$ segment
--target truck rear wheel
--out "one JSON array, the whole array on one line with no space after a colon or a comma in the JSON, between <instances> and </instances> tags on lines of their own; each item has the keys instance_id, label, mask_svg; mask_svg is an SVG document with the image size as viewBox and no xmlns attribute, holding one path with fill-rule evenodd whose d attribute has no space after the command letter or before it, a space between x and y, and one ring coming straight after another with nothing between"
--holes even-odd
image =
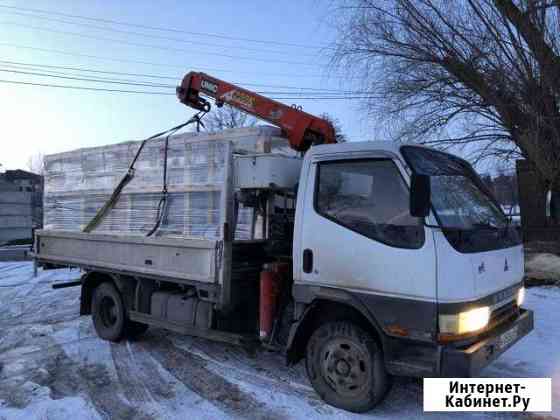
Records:
<instances>
[{"instance_id":1,"label":"truck rear wheel","mask_svg":"<svg viewBox=\"0 0 560 420\"><path fill-rule=\"evenodd\" d=\"M104 282L95 288L92 303L92 314L94 326L97 333L100 338L110 341L117 342L124 336L126 320L125 308L120 294L113 284L109 282Z\"/></svg>"},{"instance_id":2,"label":"truck rear wheel","mask_svg":"<svg viewBox=\"0 0 560 420\"><path fill-rule=\"evenodd\" d=\"M382 353L372 336L361 328L349 322L334 322L323 324L313 333L308 343L306 353L306 367L309 378L314 388L324 401L333 406L353 412L364 412L370 410L383 399L389 387L388 377L385 368Z\"/></svg>"}]
</instances>

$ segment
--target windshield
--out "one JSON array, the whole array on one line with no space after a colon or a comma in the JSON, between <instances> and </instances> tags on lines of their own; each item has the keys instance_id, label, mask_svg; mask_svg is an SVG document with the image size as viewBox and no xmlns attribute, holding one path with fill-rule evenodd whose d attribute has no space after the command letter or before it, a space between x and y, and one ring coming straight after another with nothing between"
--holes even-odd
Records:
<instances>
[{"instance_id":1,"label":"windshield","mask_svg":"<svg viewBox=\"0 0 560 420\"><path fill-rule=\"evenodd\" d=\"M461 229L466 230L484 228L502 228L506 226L506 217L476 173L468 163L457 157L444 153L418 147L403 147L403 152L413 170L417 173L430 176L432 194L431 197L433 209L442 227Z\"/></svg>"},{"instance_id":2,"label":"windshield","mask_svg":"<svg viewBox=\"0 0 560 420\"><path fill-rule=\"evenodd\" d=\"M461 229L496 228L503 228L506 224L506 219L503 213L488 195L471 180L468 176L462 175L437 175L431 178L432 198L432 204L435 211L442 226Z\"/></svg>"},{"instance_id":3,"label":"windshield","mask_svg":"<svg viewBox=\"0 0 560 420\"><path fill-rule=\"evenodd\" d=\"M460 252L479 252L515 246L521 244L521 238L516 229L508 223L505 215L487 188L473 169L466 161L449 154L417 146L404 146L400 149L413 172L430 176L432 208L445 236L454 248Z\"/></svg>"}]
</instances>

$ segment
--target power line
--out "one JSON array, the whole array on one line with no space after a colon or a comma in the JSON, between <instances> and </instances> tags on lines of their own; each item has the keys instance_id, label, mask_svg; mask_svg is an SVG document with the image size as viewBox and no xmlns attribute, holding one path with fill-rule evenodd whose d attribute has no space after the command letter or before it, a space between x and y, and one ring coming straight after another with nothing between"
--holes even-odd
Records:
<instances>
[{"instance_id":1,"label":"power line","mask_svg":"<svg viewBox=\"0 0 560 420\"><path fill-rule=\"evenodd\" d=\"M49 75L53 74L56 75L78 77L76 76L85 77L95 77L102 81L107 81L112 80L122 82L131 82L135 83L140 82L137 80L133 80L126 78L109 78L105 77L97 76L97 74L92 75L87 73L70 73L63 71L57 70L53 70L50 68L45 69L39 66L24 66L11 64L8 62L4 62L0 60L0 64L8 69L22 71L35 71L48 72ZM152 84L159 87L167 87L171 86L171 85L149 81L139 81L142 83L147 83Z\"/></svg>"},{"instance_id":2,"label":"power line","mask_svg":"<svg viewBox=\"0 0 560 420\"><path fill-rule=\"evenodd\" d=\"M0 63L7 64L11 64L20 66L35 67L39 67L61 69L75 71L95 73L106 74L110 74L128 76L135 76L153 78L176 80L176 81L180 80L180 76L172 76L156 75L137 73L118 72L112 71L107 71L95 69L88 69L81 67L62 66L52 65L33 63L27 63L12 61L0 60Z\"/></svg>"},{"instance_id":3,"label":"power line","mask_svg":"<svg viewBox=\"0 0 560 420\"><path fill-rule=\"evenodd\" d=\"M157 75L138 73L132 73L109 71L94 69L88 69L81 67L62 66L33 63L28 63L13 61L0 60L0 64L39 68L45 68L52 72L51 68L81 72L90 73L109 74L123 76L128 76L152 78L166 79L173 80L180 82L182 76L171 76ZM359 93L363 94L367 94L367 92L363 92L337 89L319 88L293 86L272 84L247 83L243 82L231 82L234 84L242 86L250 86L266 88L270 88L291 89L303 91L316 91L338 93L355 94Z\"/></svg>"},{"instance_id":4,"label":"power line","mask_svg":"<svg viewBox=\"0 0 560 420\"><path fill-rule=\"evenodd\" d=\"M0 46L5 46L9 47L39 51L63 55L88 58L92 59L119 62L135 64L139 64L166 67L173 67L185 70L186 65L181 65L165 63L160 63L137 60L115 58L113 57L106 57L94 55L44 48L21 45L10 43L0 43ZM209 68L204 66L192 66L201 70L231 73L258 74L262 76L287 77L298 78L319 78L325 76L319 75L306 75L296 74L274 73L252 72L237 71L226 69Z\"/></svg>"},{"instance_id":5,"label":"power line","mask_svg":"<svg viewBox=\"0 0 560 420\"><path fill-rule=\"evenodd\" d=\"M115 89L97 88L93 87L75 86L65 85L47 84L31 82L16 81L10 80L0 80L0 83L23 85L39 86L43 87L62 88L70 89L85 90L105 92L130 93L142 94L165 95L176 95L172 93L163 92L145 91L136 91Z\"/></svg>"},{"instance_id":6,"label":"power line","mask_svg":"<svg viewBox=\"0 0 560 420\"><path fill-rule=\"evenodd\" d=\"M241 46L235 46L220 44L214 44L201 41L195 41L178 38L142 33L143 32L130 31L108 27L91 24L83 22L77 22L45 16L11 11L3 11L2 13L12 15L27 17L49 21L90 28L105 31L138 36L153 39L158 39L183 43L199 46L205 46L223 48L233 48L250 52L267 53L286 55L292 55L293 52L276 50L252 48Z\"/></svg>"},{"instance_id":7,"label":"power line","mask_svg":"<svg viewBox=\"0 0 560 420\"><path fill-rule=\"evenodd\" d=\"M130 93L141 94L164 95L168 96L175 95L174 93L151 91L139 91L115 89L100 88L92 87L68 85L47 84L43 83L30 82L7 80L0 80L0 83L35 86L81 90L97 91L102 92ZM335 96L331 97L313 96L302 97L294 96L287 96L285 97L271 97L271 99L278 100L354 100L369 99L372 97L366 96Z\"/></svg>"},{"instance_id":8,"label":"power line","mask_svg":"<svg viewBox=\"0 0 560 420\"><path fill-rule=\"evenodd\" d=\"M175 85L168 85L148 83L137 82L131 81L121 81L112 79L104 78L86 78L76 77L61 75L57 75L45 73L23 71L8 69L1 69L0 67L0 72L5 72L17 74L30 75L45 77L60 78L60 79L73 80L93 82L115 84L128 85L150 87L175 88Z\"/></svg>"},{"instance_id":9,"label":"power line","mask_svg":"<svg viewBox=\"0 0 560 420\"><path fill-rule=\"evenodd\" d=\"M84 38L107 42L119 43L125 45L136 46L136 47L157 49L165 51L169 51L187 53L193 53L193 50L169 47L157 45L140 43L136 42L117 39L68 31L59 30L12 22L0 22L0 24L16 26L40 31L44 31L58 34L67 35ZM317 64L294 61L263 58L240 56L215 52L205 51L194 51L196 54L217 56L230 59L252 61L270 63L275 63L296 65L305 66L317 66Z\"/></svg>"},{"instance_id":10,"label":"power line","mask_svg":"<svg viewBox=\"0 0 560 420\"><path fill-rule=\"evenodd\" d=\"M49 77L70 80L84 81L89 82L125 85L161 88L175 89L175 85L156 84L148 82L139 82L128 80L118 80L106 78L91 78L77 77L63 73L53 74L38 72L24 71L16 69L5 69L0 68L0 72L4 72L16 74L29 75L44 77ZM301 91L255 91L255 93L262 95L295 95L299 97L310 94L315 95L319 98L325 96L337 96L341 95L346 96L349 94L343 92L339 94L331 92L306 92L299 90Z\"/></svg>"},{"instance_id":11,"label":"power line","mask_svg":"<svg viewBox=\"0 0 560 420\"><path fill-rule=\"evenodd\" d=\"M263 44L277 45L293 47L318 49L322 48L327 49L331 48L327 46L299 44L272 40L262 40L249 38L237 37L226 35L200 32L188 31L180 29L159 27L109 19L98 18L87 16L57 12L50 10L3 5L0 5L1 8L32 12L86 20L127 26L166 32L180 33L192 35L210 37L222 39Z\"/></svg>"}]
</instances>

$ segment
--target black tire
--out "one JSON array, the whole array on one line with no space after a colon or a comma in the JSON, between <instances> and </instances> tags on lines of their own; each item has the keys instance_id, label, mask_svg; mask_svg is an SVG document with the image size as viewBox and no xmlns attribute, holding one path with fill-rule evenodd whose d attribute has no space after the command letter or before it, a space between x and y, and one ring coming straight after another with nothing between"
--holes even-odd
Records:
<instances>
[{"instance_id":1,"label":"black tire","mask_svg":"<svg viewBox=\"0 0 560 420\"><path fill-rule=\"evenodd\" d=\"M306 351L306 367L308 376L315 390L325 402L333 406L356 413L368 411L383 400L389 388L389 379L385 369L382 352L370 333L349 322L333 322L324 324L314 331L308 343Z\"/></svg>"},{"instance_id":2,"label":"black tire","mask_svg":"<svg viewBox=\"0 0 560 420\"><path fill-rule=\"evenodd\" d=\"M133 321L127 320L126 330L125 332L127 337L132 338L136 338L144 333L148 330L149 326L148 324L141 323Z\"/></svg>"},{"instance_id":3,"label":"black tire","mask_svg":"<svg viewBox=\"0 0 560 420\"><path fill-rule=\"evenodd\" d=\"M92 316L95 329L99 337L105 340L116 342L120 341L125 333L126 323L126 314L124 305L120 294L113 284L109 282L104 282L95 288L92 303Z\"/></svg>"}]
</instances>

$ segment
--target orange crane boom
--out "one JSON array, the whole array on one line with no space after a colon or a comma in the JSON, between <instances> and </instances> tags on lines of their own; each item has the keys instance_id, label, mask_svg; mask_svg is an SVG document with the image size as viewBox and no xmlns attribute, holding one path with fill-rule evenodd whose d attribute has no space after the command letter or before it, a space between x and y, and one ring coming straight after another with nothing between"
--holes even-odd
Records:
<instances>
[{"instance_id":1,"label":"orange crane boom","mask_svg":"<svg viewBox=\"0 0 560 420\"><path fill-rule=\"evenodd\" d=\"M336 143L334 129L331 123L325 119L314 116L292 106L287 105L200 72L189 72L183 79L181 85L177 87L177 96L181 103L200 111L208 112L211 108L210 104L202 95L214 99L218 107L227 104L243 111L253 116L266 121L280 128L288 140L291 147L298 151L305 151L313 145L327 143Z\"/></svg>"}]
</instances>

